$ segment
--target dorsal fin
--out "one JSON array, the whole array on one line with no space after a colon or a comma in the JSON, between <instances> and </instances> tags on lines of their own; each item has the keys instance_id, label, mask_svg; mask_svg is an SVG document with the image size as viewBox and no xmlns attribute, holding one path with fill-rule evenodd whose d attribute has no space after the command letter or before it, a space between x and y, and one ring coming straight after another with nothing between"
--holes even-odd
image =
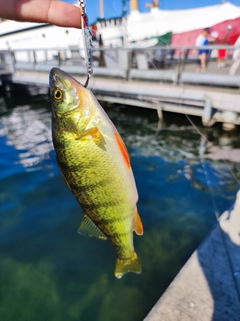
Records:
<instances>
[{"instance_id":1,"label":"dorsal fin","mask_svg":"<svg viewBox=\"0 0 240 321\"><path fill-rule=\"evenodd\" d=\"M123 156L125 162L128 169L130 169L130 157L127 149L124 142L123 141L121 137L118 132L115 132L115 134L116 140Z\"/></svg>"},{"instance_id":2,"label":"dorsal fin","mask_svg":"<svg viewBox=\"0 0 240 321\"><path fill-rule=\"evenodd\" d=\"M138 235L142 235L143 233L143 225L137 209L137 207L133 216L133 229L136 233Z\"/></svg>"},{"instance_id":3,"label":"dorsal fin","mask_svg":"<svg viewBox=\"0 0 240 321\"><path fill-rule=\"evenodd\" d=\"M106 236L87 215L84 215L83 219L78 230L78 233L81 234L92 236L102 239L106 240L107 238Z\"/></svg>"}]
</instances>

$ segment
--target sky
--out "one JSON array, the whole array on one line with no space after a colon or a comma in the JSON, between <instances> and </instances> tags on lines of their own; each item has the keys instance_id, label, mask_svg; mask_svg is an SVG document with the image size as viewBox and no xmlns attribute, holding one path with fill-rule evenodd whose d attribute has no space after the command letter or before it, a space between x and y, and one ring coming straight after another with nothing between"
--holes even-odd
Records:
<instances>
[{"instance_id":1,"label":"sky","mask_svg":"<svg viewBox=\"0 0 240 321\"><path fill-rule=\"evenodd\" d=\"M218 0L182 0L184 1L176 0L160 0L160 8L164 10L170 10L183 9L200 7L219 4L221 3L221 0L217 1ZM122 12L122 0L104 0L105 18L115 17L117 16L121 16ZM99 16L99 0L86 0L86 5L87 13L89 18L89 22L94 23ZM141 12L146 12L150 10L145 7L146 2L152 2L152 0L139 0L139 8ZM232 0L231 3L236 4L234 5L240 6L240 0ZM128 11L129 13L129 2L131 1L126 1ZM74 2L71 0L64 0L67 2Z\"/></svg>"}]
</instances>

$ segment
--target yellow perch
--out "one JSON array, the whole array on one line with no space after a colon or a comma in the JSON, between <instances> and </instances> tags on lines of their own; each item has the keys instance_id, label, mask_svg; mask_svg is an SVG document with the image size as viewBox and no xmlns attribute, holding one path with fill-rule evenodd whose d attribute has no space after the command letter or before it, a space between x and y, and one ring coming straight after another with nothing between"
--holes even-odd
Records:
<instances>
[{"instance_id":1,"label":"yellow perch","mask_svg":"<svg viewBox=\"0 0 240 321\"><path fill-rule=\"evenodd\" d=\"M52 106L53 124L52 123L53 141L59 166L67 184L78 200L83 209L85 214L78 231L81 234L86 234L103 239L110 238L116 250L118 258L116 263L115 276L120 279L124 273L130 272L141 273L142 269L133 245L133 230L139 235L143 234L143 226L136 207L138 196L127 150L117 130L91 92L85 88L74 78L57 68L53 68L50 73L50 86Z\"/></svg>"}]
</instances>

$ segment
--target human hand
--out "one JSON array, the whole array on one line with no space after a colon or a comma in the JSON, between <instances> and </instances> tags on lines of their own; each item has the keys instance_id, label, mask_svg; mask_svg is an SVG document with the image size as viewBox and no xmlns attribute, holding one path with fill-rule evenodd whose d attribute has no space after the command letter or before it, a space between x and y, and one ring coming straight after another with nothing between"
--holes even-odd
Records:
<instances>
[{"instance_id":1,"label":"human hand","mask_svg":"<svg viewBox=\"0 0 240 321\"><path fill-rule=\"evenodd\" d=\"M53 24L64 27L70 27L81 28L81 18L80 20L81 9L74 5L56 0L0 0L0 17L12 20L20 21L37 22L41 22Z\"/></svg>"}]
</instances>

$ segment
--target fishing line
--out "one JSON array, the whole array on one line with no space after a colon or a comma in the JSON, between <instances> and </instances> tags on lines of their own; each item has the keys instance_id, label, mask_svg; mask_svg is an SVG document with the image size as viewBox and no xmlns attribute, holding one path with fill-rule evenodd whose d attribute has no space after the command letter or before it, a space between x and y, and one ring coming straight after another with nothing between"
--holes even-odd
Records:
<instances>
[{"instance_id":1,"label":"fishing line","mask_svg":"<svg viewBox=\"0 0 240 321\"><path fill-rule=\"evenodd\" d=\"M91 77L93 73L92 62L92 49L97 49L93 44L92 37L92 33L89 27L89 23L88 16L86 12L86 1L84 0L79 0L79 6L81 10L81 17L82 35L81 40L80 37L78 43L80 43L80 40L83 44L84 49L85 53L85 59L87 71L87 79L84 85L85 88L87 88L90 78ZM111 59L113 58L109 55L107 56Z\"/></svg>"},{"instance_id":2,"label":"fishing line","mask_svg":"<svg viewBox=\"0 0 240 321\"><path fill-rule=\"evenodd\" d=\"M81 14L82 37L82 39L84 46L85 52L85 56L87 72L87 79L85 83L84 87L87 88L90 78L93 73L92 64L92 35L90 30L88 21L88 17L86 13L86 1L84 0L79 0L79 5L81 9L82 13Z\"/></svg>"},{"instance_id":3,"label":"fishing line","mask_svg":"<svg viewBox=\"0 0 240 321\"><path fill-rule=\"evenodd\" d=\"M240 302L240 291L238 287L236 279L234 275L234 269L233 264L226 241L224 233L220 225L220 213L219 213L215 195L213 187L212 188L209 175L204 158L204 153L205 147L204 149L200 147L199 156L201 165L205 179L210 195L212 204L214 211L215 217L219 225L222 241L224 245L227 260L230 271L238 296ZM209 146L214 146L200 130L190 117L186 114L184 114L186 118L202 139L202 142L206 142ZM147 53L136 43L136 47L144 54L147 60L151 62L151 64L155 70L158 70L157 66L153 62L150 58L150 55ZM226 160L223 160L226 166L234 179L239 185L240 183L237 177L232 170ZM126 33L134 40L132 36L123 23L123 27ZM110 5L115 14L117 14L111 3ZM182 108L181 102L178 102L179 107ZM185 87L183 93L186 91Z\"/></svg>"},{"instance_id":4,"label":"fishing line","mask_svg":"<svg viewBox=\"0 0 240 321\"><path fill-rule=\"evenodd\" d=\"M212 143L208 140L206 136L203 135L196 125L189 116L190 115L185 114L185 116L188 120L190 123L198 133L205 141L206 142L207 142L209 146L213 146L213 143ZM240 181L233 171L232 170L226 160L223 159L224 164L225 164L232 176L238 184L239 185L240 185Z\"/></svg>"},{"instance_id":5,"label":"fishing line","mask_svg":"<svg viewBox=\"0 0 240 321\"><path fill-rule=\"evenodd\" d=\"M213 146L213 143L210 142L205 135L201 132L197 126L189 116L190 115L188 115L184 113L185 117L187 118L189 122L192 126L203 139L208 143L208 147ZM159 70L152 60L149 53L145 51L141 48L137 42L136 43L136 47L137 47L139 51L141 51L146 58L150 63L154 69L158 71ZM234 173L230 167L226 160L223 159L224 164L225 164L235 181L240 185L240 181ZM123 27L125 31L133 41L135 41L134 37L131 34L127 29L125 24L123 24ZM114 13L116 16L117 14L117 13L112 4L112 1L108 1L109 5ZM186 88L183 88L183 93L187 92L186 91ZM182 107L182 106L179 101L178 104L181 109ZM163 83L167 84L167 82L163 80ZM211 190L210 186L208 185L209 190ZM174 90L172 90L173 92L174 94ZM215 200L214 203L216 204Z\"/></svg>"},{"instance_id":6,"label":"fishing line","mask_svg":"<svg viewBox=\"0 0 240 321\"><path fill-rule=\"evenodd\" d=\"M212 200L212 204L214 209L215 216L218 222L220 216L219 212L217 208L217 202L216 202L214 190L210 183L211 183L210 177L209 176L204 157L204 153L202 150L199 154L200 162L209 192ZM191 125L196 131L203 140L205 142L209 145L207 147L214 146L200 130L190 117L190 116L184 113L183 113ZM159 70L152 60L148 52L144 51L136 41L136 48L143 53L143 54L150 63L154 69L158 71ZM234 173L227 161L223 159L223 161L230 173L233 178L237 183L239 185L240 185L240 181ZM131 34L127 29L126 25L122 22L122 25L126 34L133 40L131 41L135 41L134 37ZM108 1L109 6L117 17L117 13L111 2ZM179 108L183 108L183 107L179 100L178 101ZM187 88L183 88L183 94L186 93ZM163 83L167 84L167 82L163 80ZM174 90L172 90L172 91L174 95Z\"/></svg>"},{"instance_id":7,"label":"fishing line","mask_svg":"<svg viewBox=\"0 0 240 321\"><path fill-rule=\"evenodd\" d=\"M184 114L186 118L202 139L199 152L200 161L203 172L211 198L212 203L216 219L219 225L221 236L224 246L226 252L227 260L229 265L230 273L233 279L234 284L236 289L239 301L240 303L240 290L237 283L234 273L234 268L230 253L229 254L229 249L227 245L225 236L223 230L220 225L220 216L219 212L217 208L217 204L215 194L212 187L209 175L204 158L205 147L201 144L206 143L210 146L214 146L200 130L190 117L186 114ZM150 55L147 53L136 43L136 47L144 54L146 58L151 64L155 70L158 70L157 66L153 62L150 58ZM240 181L234 173L230 167L226 160L223 159L224 164L225 164L232 176L239 186L240 185ZM123 23L123 27L126 33L134 40L134 39ZM110 2L110 6L113 12L117 15L117 13ZM178 101L179 108L182 108L182 104ZM185 92L185 87L183 92Z\"/></svg>"}]
</instances>

